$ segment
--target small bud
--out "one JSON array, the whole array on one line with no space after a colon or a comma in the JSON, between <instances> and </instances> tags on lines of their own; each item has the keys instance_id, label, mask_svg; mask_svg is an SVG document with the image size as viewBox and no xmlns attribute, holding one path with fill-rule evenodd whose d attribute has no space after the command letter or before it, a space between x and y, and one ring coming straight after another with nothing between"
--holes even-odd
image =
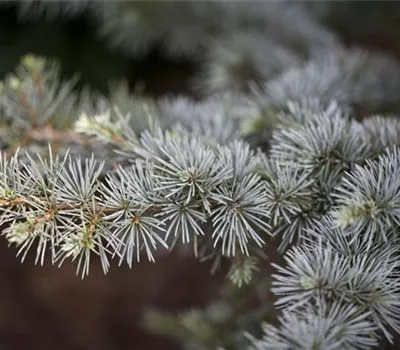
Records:
<instances>
[{"instance_id":1,"label":"small bud","mask_svg":"<svg viewBox=\"0 0 400 350\"><path fill-rule=\"evenodd\" d=\"M308 276L302 276L300 279L300 284L303 288L307 290L314 289L315 289L317 285L317 281L313 278Z\"/></svg>"},{"instance_id":2,"label":"small bud","mask_svg":"<svg viewBox=\"0 0 400 350\"><path fill-rule=\"evenodd\" d=\"M92 249L93 245L92 241L87 239L87 236L84 231L80 231L75 234L71 234L70 236L66 238L61 248L61 250L65 252L65 256L67 257L71 257L74 259L80 254L83 249L87 248Z\"/></svg>"},{"instance_id":3,"label":"small bud","mask_svg":"<svg viewBox=\"0 0 400 350\"><path fill-rule=\"evenodd\" d=\"M21 80L16 77L17 76L12 75L9 79L8 83L11 88L11 89L15 90L19 90L21 88L22 84Z\"/></svg>"},{"instance_id":4,"label":"small bud","mask_svg":"<svg viewBox=\"0 0 400 350\"><path fill-rule=\"evenodd\" d=\"M6 240L7 239L9 243L15 244L18 246L22 245L29 237L30 235L29 229L31 225L31 223L27 222L22 222L12 225L11 230L6 236Z\"/></svg>"},{"instance_id":5,"label":"small bud","mask_svg":"<svg viewBox=\"0 0 400 350\"><path fill-rule=\"evenodd\" d=\"M33 56L35 55L27 55L23 57L21 62L23 66L32 71L36 72L40 72L44 70L46 61L44 58Z\"/></svg>"}]
</instances>

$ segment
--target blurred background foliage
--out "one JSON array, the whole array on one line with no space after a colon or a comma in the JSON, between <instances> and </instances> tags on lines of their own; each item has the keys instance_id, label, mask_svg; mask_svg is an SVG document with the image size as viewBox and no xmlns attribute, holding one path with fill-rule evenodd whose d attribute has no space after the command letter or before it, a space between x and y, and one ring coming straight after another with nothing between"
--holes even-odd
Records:
<instances>
[{"instance_id":1,"label":"blurred background foliage","mask_svg":"<svg viewBox=\"0 0 400 350\"><path fill-rule=\"evenodd\" d=\"M147 55L139 60L110 49L105 40L96 35L96 23L87 12L80 13L73 17L50 20L43 18L27 21L20 21L15 1L1 5L0 14L0 77L14 69L21 57L28 53L60 59L62 71L67 77L79 71L81 75L80 83L106 91L110 80L128 79L132 86L143 83L147 93L156 96L173 93L194 94L190 87L189 80L200 67L188 59L166 59L155 48ZM306 3L323 23L333 30L348 45L364 46L370 49L379 50L400 56L400 43L399 39L400 23L400 4L396 2L362 1L346 2L330 2L323 1ZM176 6L181 2L177 1Z\"/></svg>"}]
</instances>

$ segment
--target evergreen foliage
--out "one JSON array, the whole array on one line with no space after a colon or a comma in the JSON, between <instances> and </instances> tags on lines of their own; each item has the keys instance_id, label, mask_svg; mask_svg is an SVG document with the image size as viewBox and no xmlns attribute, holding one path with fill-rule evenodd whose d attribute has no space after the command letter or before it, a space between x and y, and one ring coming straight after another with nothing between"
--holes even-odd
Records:
<instances>
[{"instance_id":1,"label":"evergreen foliage","mask_svg":"<svg viewBox=\"0 0 400 350\"><path fill-rule=\"evenodd\" d=\"M200 102L184 97L155 99L130 93L127 84L111 85L107 95L88 89L79 93L74 87L78 77L65 81L61 80L57 63L30 55L1 84L0 165L0 231L23 261L33 252L35 264L76 262L77 274L83 277L90 273L91 260L98 258L105 274L114 263L132 265L144 258L156 263L158 250L188 248L199 261L211 260L212 269L228 262L229 297L206 308L174 317L151 311L146 318L152 328L178 335L189 349L348 349L371 349L400 331L399 233L400 229L400 119L384 113L399 111L400 64L394 59L360 50L343 48L334 35L317 22L300 3L290 6L279 3L258 5L186 2L179 10L173 3L139 2L104 2L94 9L95 3L70 1L63 3L23 2L21 14L28 8L64 16L89 11L100 23L100 31L115 47L131 55L144 55L151 46L159 44L169 56L187 55L204 61L205 73L195 81L206 92ZM237 307L249 296L267 285L276 297L275 308L283 311L276 321L268 299L258 311ZM273 261L272 282L265 270L266 247L278 247L284 261ZM168 17L175 17L177 25L170 29ZM273 19L277 10L285 20ZM217 21L220 12L225 12L224 21ZM368 117L360 118L360 108Z\"/></svg>"}]
</instances>

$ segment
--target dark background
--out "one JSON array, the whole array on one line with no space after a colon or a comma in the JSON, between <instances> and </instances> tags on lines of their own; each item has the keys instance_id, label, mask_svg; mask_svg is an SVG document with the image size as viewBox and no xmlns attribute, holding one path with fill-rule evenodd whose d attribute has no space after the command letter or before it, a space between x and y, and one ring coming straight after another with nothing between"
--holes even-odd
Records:
<instances>
[{"instance_id":1,"label":"dark background","mask_svg":"<svg viewBox=\"0 0 400 350\"><path fill-rule=\"evenodd\" d=\"M67 264L59 268L48 265L42 267L34 266L31 259L22 264L15 256L16 250L7 247L5 239L0 239L0 350L23 349L39 350L110 349L178 350L178 344L171 339L166 339L146 333L141 326L142 310L149 305L173 311L204 305L218 295L218 285L224 277L225 270L214 276L209 275L209 266L197 262L190 257L180 256L175 253L158 257L156 264L142 262L131 269L114 266L108 276L103 276L99 266L93 263L90 276L83 281L75 275L75 266ZM93 23L83 15L71 21L18 23L15 7L0 8L0 76L12 71L22 55L31 53L60 59L63 73L67 76L80 71L82 82L105 91L110 79L127 79L133 88L138 82L145 83L145 92L155 96L178 93L191 94L189 80L197 70L192 62L174 62L163 59L154 51L145 60L137 61L110 51L105 42L96 37ZM374 50L388 51L400 57L400 17L399 6L394 2L356 2L337 4L327 20L349 45L362 45ZM394 348L400 349L400 342Z\"/></svg>"}]
</instances>

